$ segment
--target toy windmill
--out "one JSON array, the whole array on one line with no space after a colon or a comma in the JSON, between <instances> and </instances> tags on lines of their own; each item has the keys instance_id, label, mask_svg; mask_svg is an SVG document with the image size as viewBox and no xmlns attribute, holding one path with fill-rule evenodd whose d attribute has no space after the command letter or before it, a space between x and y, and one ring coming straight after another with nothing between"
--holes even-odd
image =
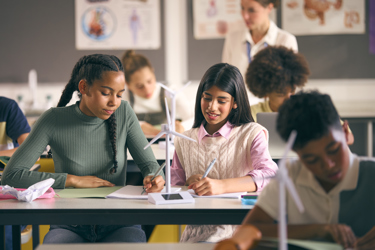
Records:
<instances>
[{"instance_id":1,"label":"toy windmill","mask_svg":"<svg viewBox=\"0 0 375 250\"><path fill-rule=\"evenodd\" d=\"M168 92L171 97L172 101L171 106L171 121L172 121L171 125L171 129L172 131L176 131L175 128L176 108L176 96L183 90L192 82L190 81L189 81L181 88L178 90L173 90L165 85L161 83L157 83ZM173 143L174 136L173 133L170 138Z\"/></svg>"},{"instance_id":2,"label":"toy windmill","mask_svg":"<svg viewBox=\"0 0 375 250\"><path fill-rule=\"evenodd\" d=\"M145 149L149 147L151 145L162 136L166 134L166 167L165 171L166 181L166 192L167 194L171 193L171 188L170 167L170 156L169 147L171 142L170 141L170 136L172 135L176 136L196 142L196 140L176 132L172 129L172 123L173 123L170 116L169 111L167 100L166 98L165 100L166 110L167 120L167 124L162 124L161 127L161 132L160 132L143 148Z\"/></svg>"},{"instance_id":3,"label":"toy windmill","mask_svg":"<svg viewBox=\"0 0 375 250\"><path fill-rule=\"evenodd\" d=\"M288 152L292 149L295 140L297 135L297 131L293 130L290 135L282 158L278 164L279 168L276 176L279 186L279 212L278 217L279 215L278 221L279 220L278 226L279 240L279 245L278 249L284 250L288 249L287 244L287 233L286 212L286 198L285 187L287 188L298 208L301 213L304 212L304 207L297 192L293 183L288 175L288 171L285 165Z\"/></svg>"}]
</instances>

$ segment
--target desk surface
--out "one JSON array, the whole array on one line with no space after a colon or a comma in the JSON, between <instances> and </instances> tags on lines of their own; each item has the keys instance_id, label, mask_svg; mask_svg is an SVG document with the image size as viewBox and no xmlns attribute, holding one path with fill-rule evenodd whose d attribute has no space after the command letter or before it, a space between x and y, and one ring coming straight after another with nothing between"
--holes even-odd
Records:
<instances>
[{"instance_id":1,"label":"desk surface","mask_svg":"<svg viewBox=\"0 0 375 250\"><path fill-rule=\"evenodd\" d=\"M36 250L103 250L101 249L120 250L128 249L137 250L170 250L174 249L183 250L192 250L190 249L199 250L208 250L213 249L215 244L211 243L197 243L193 244L177 243L164 244L136 243L116 243L106 244L97 243L93 244L72 244L48 245L44 244L39 246Z\"/></svg>"},{"instance_id":2,"label":"desk surface","mask_svg":"<svg viewBox=\"0 0 375 250\"><path fill-rule=\"evenodd\" d=\"M240 200L236 199L200 198L196 198L194 204L153 205L146 200L114 199L75 199L53 198L51 199L39 199L29 203L22 202L15 200L0 200L0 225L39 224L74 224L85 225L94 224L101 225L142 224L146 225L165 224L240 224L248 212L253 206L249 205L242 205Z\"/></svg>"},{"instance_id":3,"label":"desk surface","mask_svg":"<svg viewBox=\"0 0 375 250\"><path fill-rule=\"evenodd\" d=\"M127 249L138 250L172 250L176 249L181 250L209 250L214 249L215 243L149 243L90 243L88 244L58 244L48 245L44 244L39 246L36 250L100 250L104 249L119 250ZM295 249L294 246L306 247L302 249L322 250L320 249L333 250L339 250L344 249L336 243L320 242L309 241L299 240L292 240L289 242L294 242L288 247L291 249ZM255 249L257 250L276 249L275 247L270 247L262 246L261 242Z\"/></svg>"}]
</instances>

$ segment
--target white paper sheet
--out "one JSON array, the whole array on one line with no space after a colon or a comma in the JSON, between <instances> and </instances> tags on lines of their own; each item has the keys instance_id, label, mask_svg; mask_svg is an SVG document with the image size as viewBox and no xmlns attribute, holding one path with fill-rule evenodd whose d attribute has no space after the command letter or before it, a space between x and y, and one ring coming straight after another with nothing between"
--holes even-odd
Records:
<instances>
[{"instance_id":1,"label":"white paper sheet","mask_svg":"<svg viewBox=\"0 0 375 250\"><path fill-rule=\"evenodd\" d=\"M242 197L240 196L248 193L246 192L228 193L226 193L218 195L202 196L196 195L194 190L190 189L187 191L195 198L224 198L235 199L239 199Z\"/></svg>"},{"instance_id":2,"label":"white paper sheet","mask_svg":"<svg viewBox=\"0 0 375 250\"><path fill-rule=\"evenodd\" d=\"M106 198L111 198L130 199L143 199L147 200L148 198L148 194L145 192L142 196L141 194L143 190L143 186L136 186L128 185L106 196ZM180 188L171 188L171 192L176 193L174 192L178 192L182 189ZM162 193L164 193L166 192L165 188L163 188Z\"/></svg>"}]
</instances>

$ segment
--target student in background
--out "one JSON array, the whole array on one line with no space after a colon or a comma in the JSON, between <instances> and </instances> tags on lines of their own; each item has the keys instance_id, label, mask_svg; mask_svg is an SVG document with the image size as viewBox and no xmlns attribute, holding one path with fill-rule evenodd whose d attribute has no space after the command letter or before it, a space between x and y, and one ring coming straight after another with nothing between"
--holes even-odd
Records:
<instances>
[{"instance_id":1,"label":"student in background","mask_svg":"<svg viewBox=\"0 0 375 250\"><path fill-rule=\"evenodd\" d=\"M302 88L307 82L310 71L307 61L303 55L283 46L269 46L258 53L254 58L253 62L249 66L246 73L245 80L249 90L257 97L266 99L265 101L251 106L251 112L255 122L257 113L266 112L278 112L280 106L295 93L296 88ZM344 128L348 130L349 136L348 145L352 145L354 142L354 137L348 125L347 121L341 121Z\"/></svg>"},{"instance_id":2,"label":"student in background","mask_svg":"<svg viewBox=\"0 0 375 250\"><path fill-rule=\"evenodd\" d=\"M166 92L162 88L156 81L153 67L147 58L141 54L137 54L132 50L128 50L123 56L122 61L124 66L126 85L129 90L125 94L125 98L130 104L139 119L144 134L149 135L155 135L159 133L161 129L156 126L166 122L165 101ZM181 92L176 99L176 116L175 127L177 132L181 133L187 129L191 128L193 115L193 111L191 107L189 107L188 102Z\"/></svg>"},{"instance_id":3,"label":"student in background","mask_svg":"<svg viewBox=\"0 0 375 250\"><path fill-rule=\"evenodd\" d=\"M269 46L258 53L254 58L251 64L249 64L245 77L245 81L250 91L258 98L265 98L265 101L251 106L251 112L254 119L256 122L256 114L262 112L277 112L282 103L295 93L296 88L301 88L306 84L310 71L307 61L303 55L283 46Z\"/></svg>"},{"instance_id":4,"label":"student in background","mask_svg":"<svg viewBox=\"0 0 375 250\"><path fill-rule=\"evenodd\" d=\"M133 111L127 102L120 100L125 90L125 82L123 68L120 60L114 56L97 54L82 57L74 67L70 79L63 92L57 108L52 108L45 112L37 121L30 135L12 157L4 171L2 178L2 185L8 185L20 188L26 188L39 181L51 178L55 179L53 188L62 189L66 187L85 188L92 188L104 186L124 186L127 166L126 155L128 149L144 177L144 184L147 192L159 192L163 187L164 181L162 176L158 176L150 183L151 178L159 166L150 148L143 150L147 142ZM118 225L114 226L96 225L51 225L50 230L45 237L44 243L116 242L144 242L146 238L139 225ZM47 146L50 145L53 155L55 173L48 173L28 171ZM73 105L66 107L75 91L79 92L80 101Z\"/></svg>"},{"instance_id":5,"label":"student in background","mask_svg":"<svg viewBox=\"0 0 375 250\"><path fill-rule=\"evenodd\" d=\"M373 214L375 209L375 201L374 197L375 187L373 179L375 175L375 158L363 158L352 154L347 144L348 138L348 131L342 128L339 116L329 96L314 91L312 92L300 92L293 96L280 107L277 123L277 131L286 142L292 130L298 132L293 148L299 159L288 163L289 175L295 186L305 208L304 214L299 212L292 197L287 195L286 201L288 226L288 237L296 239L311 239L335 241L346 248L365 249L375 249L375 218ZM264 237L277 237L278 202L278 181L273 179L261 193L255 206L244 220L244 224L251 224L259 228Z\"/></svg>"},{"instance_id":6,"label":"student in background","mask_svg":"<svg viewBox=\"0 0 375 250\"><path fill-rule=\"evenodd\" d=\"M22 112L18 105L14 100L3 97L0 96L0 156L6 156L11 157L18 147L20 145L21 145L28 135L31 130L26 118Z\"/></svg>"},{"instance_id":7,"label":"student in background","mask_svg":"<svg viewBox=\"0 0 375 250\"><path fill-rule=\"evenodd\" d=\"M238 67L243 77L249 64L257 53L268 46L277 46L281 45L294 50L294 51L298 51L297 40L293 35L277 27L275 23L269 19L271 11L279 5L279 0L241 0L241 12L245 25L245 27L235 30L227 34L224 45L222 56L222 62L228 63Z\"/></svg>"},{"instance_id":8,"label":"student in background","mask_svg":"<svg viewBox=\"0 0 375 250\"><path fill-rule=\"evenodd\" d=\"M194 139L197 143L175 137L175 150L171 170L172 185L187 185L189 189L193 189L195 193L202 196L245 191L261 191L268 182L268 178L276 173L277 167L271 158L268 149L268 133L266 129L254 122L250 112L249 104L242 76L237 68L228 64L220 63L209 68L201 80L196 97L194 127L183 134ZM199 242L203 241L214 242L229 237L233 234L235 226L229 225L188 225L182 236L182 241L191 242ZM202 179L202 175L209 164L214 158L218 159L207 177Z\"/></svg>"},{"instance_id":9,"label":"student in background","mask_svg":"<svg viewBox=\"0 0 375 250\"><path fill-rule=\"evenodd\" d=\"M11 157L18 147L20 145L21 145L29 134L31 130L26 118L16 102L14 100L4 97L0 96L0 157L4 157L4 160L9 160L8 156ZM12 250L12 226L8 224L5 228L6 246L6 250ZM21 226L21 230L23 230L27 227L25 225Z\"/></svg>"}]
</instances>

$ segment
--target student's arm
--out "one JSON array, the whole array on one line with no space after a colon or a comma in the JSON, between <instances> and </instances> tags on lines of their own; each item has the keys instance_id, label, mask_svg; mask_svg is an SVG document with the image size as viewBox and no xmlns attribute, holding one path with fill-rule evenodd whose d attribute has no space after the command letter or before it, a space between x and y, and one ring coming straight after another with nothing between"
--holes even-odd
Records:
<instances>
[{"instance_id":1,"label":"student's arm","mask_svg":"<svg viewBox=\"0 0 375 250\"><path fill-rule=\"evenodd\" d=\"M206 178L190 184L188 188L194 189L198 195L210 195L226 193L248 191L246 192L260 191L270 181L266 177L271 177L275 175L277 170L277 165L271 158L268 151L268 146L266 137L263 131L260 131L254 139L250 149L250 153L252 161L253 170L249 172L247 176L241 177L218 180L216 179Z\"/></svg>"},{"instance_id":2,"label":"student's arm","mask_svg":"<svg viewBox=\"0 0 375 250\"><path fill-rule=\"evenodd\" d=\"M7 156L11 157L17 149L18 147L14 148L13 149L0 151L0 156ZM25 134L21 134L18 138L17 141L20 146L26 138L29 134L30 133L23 133Z\"/></svg>"},{"instance_id":3,"label":"student's arm","mask_svg":"<svg viewBox=\"0 0 375 250\"><path fill-rule=\"evenodd\" d=\"M33 171L29 171L43 152L48 144L53 134L55 118L53 112L53 108L43 113L41 117L37 121L33 129L26 139L13 155L4 170L1 181L2 185L7 185L20 188L27 188L37 182L50 178L56 179L52 187L55 188L64 188L67 174L63 173L48 173Z\"/></svg>"},{"instance_id":4,"label":"student's arm","mask_svg":"<svg viewBox=\"0 0 375 250\"><path fill-rule=\"evenodd\" d=\"M253 169L253 170L248 173L248 176L251 176L255 181L256 187L255 191L261 191L269 182L271 177L275 176L276 172L277 172L278 168L276 164L272 159L269 152L268 147L268 143L265 131L261 130L255 137L252 143L250 151Z\"/></svg>"},{"instance_id":5,"label":"student's arm","mask_svg":"<svg viewBox=\"0 0 375 250\"><path fill-rule=\"evenodd\" d=\"M130 154L132 155L133 159L141 171L144 178L150 175L154 175L159 167L151 148L152 147L148 147L145 151L144 148L148 143L148 142L143 133L136 116L134 112L131 108L128 103L125 103L126 107L126 113L127 131L127 135L126 146L129 150ZM153 189L147 190L147 192L155 192L159 191L163 188L164 180L162 184L159 178L155 179L155 188L153 185ZM164 175L162 172L160 178L164 179ZM149 182L147 182L148 187Z\"/></svg>"},{"instance_id":6,"label":"student's arm","mask_svg":"<svg viewBox=\"0 0 375 250\"><path fill-rule=\"evenodd\" d=\"M154 136L158 134L161 130L155 127L149 123L148 123L144 121L140 121L139 123L143 132L145 135L149 135Z\"/></svg>"},{"instance_id":7,"label":"student's arm","mask_svg":"<svg viewBox=\"0 0 375 250\"><path fill-rule=\"evenodd\" d=\"M4 131L13 141L17 141L18 145L21 145L31 131L30 127L26 118L16 102L13 99L3 103L1 107L5 112L6 131ZM11 157L18 147L16 147L13 149L0 151L0 156L7 156Z\"/></svg>"},{"instance_id":8,"label":"student's arm","mask_svg":"<svg viewBox=\"0 0 375 250\"><path fill-rule=\"evenodd\" d=\"M243 177L217 180L219 179L212 179L207 177L200 180L189 185L188 189L193 189L197 195L201 196L206 195L214 195L226 193L238 192L242 192L247 191L251 192L257 190L253 180L250 176L245 176Z\"/></svg>"},{"instance_id":9,"label":"student's arm","mask_svg":"<svg viewBox=\"0 0 375 250\"><path fill-rule=\"evenodd\" d=\"M184 186L186 181L186 176L184 171L182 167L176 152L175 150L173 157L173 159L171 167L171 185L174 186Z\"/></svg>"},{"instance_id":10,"label":"student's arm","mask_svg":"<svg viewBox=\"0 0 375 250\"><path fill-rule=\"evenodd\" d=\"M349 226L340 224L307 224L305 225L288 225L287 229L288 231L288 238L299 239L316 239L323 240L334 241L342 245L346 248L349 247L353 247L356 238L353 232ZM262 208L256 205L245 218L242 224L249 224L253 225L259 229L262 233L262 237L278 237L278 225L274 221L274 219L267 214Z\"/></svg>"}]
</instances>

